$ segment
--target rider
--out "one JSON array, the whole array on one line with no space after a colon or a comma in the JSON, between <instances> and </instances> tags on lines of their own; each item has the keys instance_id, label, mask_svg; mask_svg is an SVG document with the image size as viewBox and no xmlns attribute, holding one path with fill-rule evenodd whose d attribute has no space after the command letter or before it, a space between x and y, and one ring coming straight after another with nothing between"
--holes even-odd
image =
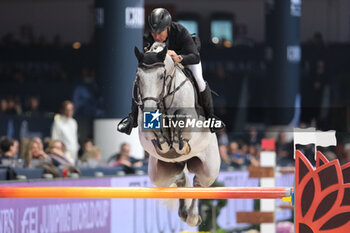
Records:
<instances>
[{"instance_id":1,"label":"rider","mask_svg":"<svg viewBox=\"0 0 350 233\"><path fill-rule=\"evenodd\" d=\"M225 127L224 123L216 117L214 116L213 103L210 89L208 85L204 80L202 74L202 68L200 60L200 55L196 45L188 31L180 24L172 21L172 18L169 12L163 8L157 8L153 10L148 18L149 25L151 31L144 34L143 39L144 49L147 51L154 42L166 42L168 49L168 53L175 63L180 63L183 65L188 67L192 72L196 80L201 95L203 107L207 118L213 118L216 120L221 122L221 128L210 128L211 132L214 132ZM133 127L137 127L138 106L133 101L131 113L118 124L118 131L129 135Z\"/></svg>"}]
</instances>

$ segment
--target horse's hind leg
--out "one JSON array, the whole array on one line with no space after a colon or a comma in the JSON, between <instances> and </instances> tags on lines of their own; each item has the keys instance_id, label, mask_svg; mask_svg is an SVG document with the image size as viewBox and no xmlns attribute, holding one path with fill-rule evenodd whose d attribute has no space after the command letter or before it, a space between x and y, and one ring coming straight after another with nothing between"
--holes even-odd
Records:
<instances>
[{"instance_id":1,"label":"horse's hind leg","mask_svg":"<svg viewBox=\"0 0 350 233\"><path fill-rule=\"evenodd\" d=\"M153 184L159 187L168 187L172 184L176 182L183 171L185 164L183 163L169 163L159 160L152 156L149 157L148 172L149 176Z\"/></svg>"},{"instance_id":2,"label":"horse's hind leg","mask_svg":"<svg viewBox=\"0 0 350 233\"><path fill-rule=\"evenodd\" d=\"M208 187L213 184L217 177L219 173L220 167L220 157L218 148L217 143L217 139L215 134L211 134L210 144L202 154L198 155L200 157L194 157L187 161L187 167L190 172L195 174L194 181L194 186Z\"/></svg>"},{"instance_id":3,"label":"horse's hind leg","mask_svg":"<svg viewBox=\"0 0 350 233\"><path fill-rule=\"evenodd\" d=\"M191 203L191 199L179 199L179 206L178 213L180 218L185 222L186 222L188 216L187 211ZM176 182L177 187L189 187L190 185L188 178L188 177L185 172L182 172Z\"/></svg>"},{"instance_id":4,"label":"horse's hind leg","mask_svg":"<svg viewBox=\"0 0 350 233\"><path fill-rule=\"evenodd\" d=\"M201 216L199 215L198 204L198 199L192 199L192 201L187 211L187 216L186 223L190 226L198 226L201 224L202 220ZM199 185L194 183L194 187L202 187ZM195 178L194 181L195 183Z\"/></svg>"},{"instance_id":5,"label":"horse's hind leg","mask_svg":"<svg viewBox=\"0 0 350 233\"><path fill-rule=\"evenodd\" d=\"M190 172L195 174L193 181L193 187L209 187L214 182L218 175L220 166L220 160L216 137L212 138L209 146L205 152L204 152L206 156L201 160L200 158L196 157L191 158L187 163L187 167ZM198 199L193 199L191 204L188 210L188 216L186 221L188 225L195 226L200 224L202 220L198 213Z\"/></svg>"},{"instance_id":6,"label":"horse's hind leg","mask_svg":"<svg viewBox=\"0 0 350 233\"><path fill-rule=\"evenodd\" d=\"M167 187L174 183L179 187L184 187L189 186L189 181L187 176L183 170L184 170L185 163L168 163L161 161L157 159L150 155L149 160L148 170L149 176L153 184L159 187ZM181 219L186 223L187 217L187 210L191 203L191 199L179 199L179 210L178 212Z\"/></svg>"}]
</instances>

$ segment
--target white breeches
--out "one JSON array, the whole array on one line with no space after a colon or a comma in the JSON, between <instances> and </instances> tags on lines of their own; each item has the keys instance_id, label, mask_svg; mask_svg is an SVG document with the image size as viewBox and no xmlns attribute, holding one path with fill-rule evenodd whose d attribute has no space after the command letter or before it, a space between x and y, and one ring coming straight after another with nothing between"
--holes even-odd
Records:
<instances>
[{"instance_id":1,"label":"white breeches","mask_svg":"<svg viewBox=\"0 0 350 233\"><path fill-rule=\"evenodd\" d=\"M189 65L187 66L192 72L199 88L199 91L202 92L205 90L206 86L206 82L204 80L202 73L202 69L201 62L200 62L197 64Z\"/></svg>"}]
</instances>

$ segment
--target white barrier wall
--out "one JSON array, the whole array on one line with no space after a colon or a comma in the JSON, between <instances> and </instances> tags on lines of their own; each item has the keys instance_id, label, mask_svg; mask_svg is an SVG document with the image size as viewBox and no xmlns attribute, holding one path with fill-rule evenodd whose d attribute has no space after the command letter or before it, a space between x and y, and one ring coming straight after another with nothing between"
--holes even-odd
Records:
<instances>
[{"instance_id":1,"label":"white barrier wall","mask_svg":"<svg viewBox=\"0 0 350 233\"><path fill-rule=\"evenodd\" d=\"M131 149L130 153L134 158L139 159L144 159L144 151L139 142L138 132L137 128L133 129L131 135L124 134L117 131L117 125L121 119L100 119L94 121L94 141L97 146L101 148L102 157L105 162L110 156L119 152L121 144L126 143L130 145Z\"/></svg>"}]
</instances>

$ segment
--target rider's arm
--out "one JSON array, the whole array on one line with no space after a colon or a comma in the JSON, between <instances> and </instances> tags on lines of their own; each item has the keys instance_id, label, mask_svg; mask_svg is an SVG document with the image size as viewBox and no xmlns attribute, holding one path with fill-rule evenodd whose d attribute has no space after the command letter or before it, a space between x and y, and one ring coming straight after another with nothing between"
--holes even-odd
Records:
<instances>
[{"instance_id":1,"label":"rider's arm","mask_svg":"<svg viewBox=\"0 0 350 233\"><path fill-rule=\"evenodd\" d=\"M197 64L200 62L200 56L197 47L188 31L184 28L181 28L178 38L180 41L181 46L182 44L182 49L180 55L182 56L183 60L181 61L182 65L186 65Z\"/></svg>"}]
</instances>

